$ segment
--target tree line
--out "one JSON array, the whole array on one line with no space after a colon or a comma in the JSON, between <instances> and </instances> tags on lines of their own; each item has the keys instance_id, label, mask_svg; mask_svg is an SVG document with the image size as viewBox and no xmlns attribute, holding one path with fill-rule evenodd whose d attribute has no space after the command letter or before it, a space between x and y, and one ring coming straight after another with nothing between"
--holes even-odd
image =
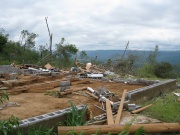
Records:
<instances>
[{"instance_id":1,"label":"tree line","mask_svg":"<svg viewBox=\"0 0 180 135\"><path fill-rule=\"evenodd\" d=\"M4 29L0 29L0 63L1 65L5 65L13 63L20 64L34 64L42 66L49 62L50 60L49 54L50 55L49 47L47 44L43 45L39 45L38 49L37 47L36 49L36 39L38 36L37 34L29 32L28 30L22 30L20 34L20 40L18 41L13 41L9 39L9 34L6 33ZM72 65L73 65L73 61L72 56L76 54L78 50L76 46L77 45L66 43L65 42L65 38L62 38L60 42L56 44L55 45L55 50L53 50L52 61L51 59L51 64L58 67L59 68L66 68Z\"/></svg>"},{"instance_id":2,"label":"tree line","mask_svg":"<svg viewBox=\"0 0 180 135\"><path fill-rule=\"evenodd\" d=\"M120 57L119 60L117 57L115 60L109 59L108 60L105 65L106 69L111 69L117 72L123 76L130 74L133 75L140 77L153 78L179 78L180 76L180 65L172 65L168 62L162 62L164 61L159 62L158 63L157 58L159 54L159 49L158 45L156 45L153 51L151 51L147 57L142 55L143 56L136 55L138 54L133 54L133 52L127 53L125 57L123 58Z\"/></svg>"},{"instance_id":3,"label":"tree line","mask_svg":"<svg viewBox=\"0 0 180 135\"><path fill-rule=\"evenodd\" d=\"M79 51L75 44L70 44L66 42L65 38L62 38L59 42L55 44L55 48L52 52L52 56L50 58L50 49L48 44L40 45L36 49L36 39L38 35L27 30L21 30L19 41L13 41L9 39L9 34L6 33L4 29L0 29L0 65L8 65L12 63L19 64L33 64L38 65L43 67L46 64L50 62L54 66L58 68L63 69L69 68L75 66L75 61L73 56ZM135 54L131 53L127 53L124 57L110 58L104 63L97 60L97 55L92 61L87 55L86 51L81 51L79 54L79 59L82 63L86 64L87 62L91 62L107 70L109 70L122 75L123 76L129 74L141 77L146 77L150 78L154 77L165 78L176 78L180 77L180 65L174 66L167 62L158 62L157 59L159 52L159 48L156 44L155 48L142 63L141 65L137 65L138 61L142 61L142 56L140 57Z\"/></svg>"}]
</instances>

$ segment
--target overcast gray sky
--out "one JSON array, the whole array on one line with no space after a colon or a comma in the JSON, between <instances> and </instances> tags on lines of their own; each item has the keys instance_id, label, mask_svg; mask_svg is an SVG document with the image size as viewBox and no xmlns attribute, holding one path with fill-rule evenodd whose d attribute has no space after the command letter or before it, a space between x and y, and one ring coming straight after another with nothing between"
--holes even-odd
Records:
<instances>
[{"instance_id":1,"label":"overcast gray sky","mask_svg":"<svg viewBox=\"0 0 180 135\"><path fill-rule=\"evenodd\" d=\"M48 15L48 22L50 30L53 34L53 47L57 43L59 43L61 38L64 37L68 43L75 44L79 50L95 50L104 49L102 50L124 49L128 41L130 40L129 49L146 50L153 50L156 44L158 45L160 50L180 50L180 0L1 0L0 9L0 28L4 28L7 33L9 33L12 40L18 41L22 30L26 30L38 34L36 42L37 45L44 45L49 42L49 38L45 20Z\"/></svg>"}]
</instances>

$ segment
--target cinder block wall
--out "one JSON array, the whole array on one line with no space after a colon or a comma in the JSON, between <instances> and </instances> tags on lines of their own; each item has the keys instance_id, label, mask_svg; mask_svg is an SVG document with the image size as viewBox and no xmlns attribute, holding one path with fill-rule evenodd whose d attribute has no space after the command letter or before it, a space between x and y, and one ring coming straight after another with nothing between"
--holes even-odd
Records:
<instances>
[{"instance_id":1,"label":"cinder block wall","mask_svg":"<svg viewBox=\"0 0 180 135\"><path fill-rule=\"evenodd\" d=\"M138 89L136 89L132 91L126 93L126 98L129 98L127 99L131 101L128 103L142 103L142 102L150 100L163 94L166 93L170 92L176 89L176 81L174 78L173 80L169 80L153 84L154 85L149 85L149 86Z\"/></svg>"},{"instance_id":2,"label":"cinder block wall","mask_svg":"<svg viewBox=\"0 0 180 135\"><path fill-rule=\"evenodd\" d=\"M24 133L22 134L27 134L28 130L32 127L34 126L38 127L36 126L42 126L40 127L44 129L46 128L50 128L54 127L53 130L57 132L58 123L62 123L63 124L67 118L68 112L69 114L72 110L72 108L65 108L67 109L60 110L50 113L49 113L42 115L26 119L20 121L20 130ZM76 107L80 113L85 107L85 105L78 105L80 106L76 106ZM84 119L85 121L87 117L85 115ZM17 130L15 126L15 131ZM15 133L10 133L13 134Z\"/></svg>"},{"instance_id":3,"label":"cinder block wall","mask_svg":"<svg viewBox=\"0 0 180 135\"><path fill-rule=\"evenodd\" d=\"M0 65L0 74L5 74L16 73L20 74L20 68L16 67L14 67L11 65Z\"/></svg>"}]
</instances>

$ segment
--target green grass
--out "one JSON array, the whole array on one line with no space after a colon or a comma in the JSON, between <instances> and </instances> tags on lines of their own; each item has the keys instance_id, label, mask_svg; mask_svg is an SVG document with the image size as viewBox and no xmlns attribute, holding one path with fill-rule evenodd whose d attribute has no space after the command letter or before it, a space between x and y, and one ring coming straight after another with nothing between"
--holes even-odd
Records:
<instances>
[{"instance_id":1,"label":"green grass","mask_svg":"<svg viewBox=\"0 0 180 135\"><path fill-rule=\"evenodd\" d=\"M7 92L3 90L2 92L3 92L0 96L0 105L4 103L4 102L9 100L9 93L7 93Z\"/></svg>"},{"instance_id":2,"label":"green grass","mask_svg":"<svg viewBox=\"0 0 180 135\"><path fill-rule=\"evenodd\" d=\"M164 122L176 122L180 123L180 101L177 100L180 99L180 97L178 97L171 92L170 93L166 93L162 94L162 96L155 98L152 100L143 104L142 106L144 106L150 104L154 104L149 108L147 109L142 112L143 115L148 115L153 118L160 120ZM172 92L180 93L180 89L178 89Z\"/></svg>"},{"instance_id":3,"label":"green grass","mask_svg":"<svg viewBox=\"0 0 180 135\"><path fill-rule=\"evenodd\" d=\"M70 103L72 111L71 109L71 111L67 116L67 118L65 122L63 123L59 123L59 125L70 126L81 126L85 124L85 122L84 118L86 114L87 106L87 105L81 110L83 111L79 111L77 107L75 106L71 100L69 101Z\"/></svg>"}]
</instances>

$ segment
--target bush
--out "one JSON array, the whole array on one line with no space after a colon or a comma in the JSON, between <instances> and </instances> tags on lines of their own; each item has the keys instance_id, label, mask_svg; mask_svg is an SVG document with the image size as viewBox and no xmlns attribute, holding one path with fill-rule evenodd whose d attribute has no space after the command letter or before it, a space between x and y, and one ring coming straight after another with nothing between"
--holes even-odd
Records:
<instances>
[{"instance_id":1,"label":"bush","mask_svg":"<svg viewBox=\"0 0 180 135\"><path fill-rule=\"evenodd\" d=\"M170 63L164 62L159 62L161 63L157 63L154 69L154 73L157 77L162 78L168 78L172 77L172 69L173 69Z\"/></svg>"},{"instance_id":2,"label":"bush","mask_svg":"<svg viewBox=\"0 0 180 135\"><path fill-rule=\"evenodd\" d=\"M143 66L138 69L137 68L136 75L140 77L145 77L150 78L155 77L154 72L154 68L151 64L147 63L146 62Z\"/></svg>"},{"instance_id":3,"label":"bush","mask_svg":"<svg viewBox=\"0 0 180 135\"><path fill-rule=\"evenodd\" d=\"M4 90L1 96L0 94L0 105L3 104L4 101L8 101L9 99L9 95L8 97L9 94L5 91Z\"/></svg>"},{"instance_id":4,"label":"bush","mask_svg":"<svg viewBox=\"0 0 180 135\"><path fill-rule=\"evenodd\" d=\"M12 116L10 117L6 120L1 120L0 118L0 135L9 135L13 130L14 132L14 126L19 127L19 119L16 117Z\"/></svg>"}]
</instances>

